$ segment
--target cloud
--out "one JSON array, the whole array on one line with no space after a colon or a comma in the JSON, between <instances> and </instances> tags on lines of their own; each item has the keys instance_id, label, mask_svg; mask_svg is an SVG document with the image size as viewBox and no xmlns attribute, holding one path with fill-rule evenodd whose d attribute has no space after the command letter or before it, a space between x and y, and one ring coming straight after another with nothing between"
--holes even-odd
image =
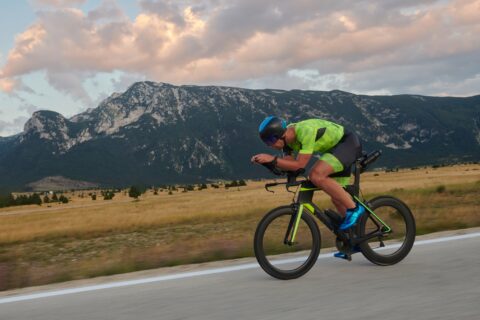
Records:
<instances>
[{"instance_id":1,"label":"cloud","mask_svg":"<svg viewBox=\"0 0 480 320\"><path fill-rule=\"evenodd\" d=\"M185 27L185 21L184 17L181 13L180 7L177 2L173 1L164 1L144 0L139 1L141 7L145 13L157 15L166 21L168 21L178 26Z\"/></svg>"},{"instance_id":2,"label":"cloud","mask_svg":"<svg viewBox=\"0 0 480 320\"><path fill-rule=\"evenodd\" d=\"M9 53L0 74L0 90L13 91L19 89L22 75L38 71L45 71L50 85L85 103L92 102L83 86L84 81L99 72L121 72L138 75L153 80L180 84L189 83L204 84L209 83L267 87L276 86L286 88L331 88L335 86L359 92L365 91L400 92L411 90L421 93L449 92L455 94L468 91L457 84L464 82L467 87L480 73L480 65L476 57L480 56L480 0L436 1L345 1L256 1L252 0L222 1L164 1L144 0L139 2L142 12L133 20L129 19L113 1L103 1L98 7L87 13L75 8L62 6L53 10L40 10L34 23L16 38L14 47Z\"/></svg>"},{"instance_id":3,"label":"cloud","mask_svg":"<svg viewBox=\"0 0 480 320\"><path fill-rule=\"evenodd\" d=\"M16 81L13 79L6 78L4 79L0 79L0 90L5 91L3 92L9 93L13 92L13 91L17 85Z\"/></svg>"},{"instance_id":4,"label":"cloud","mask_svg":"<svg viewBox=\"0 0 480 320\"><path fill-rule=\"evenodd\" d=\"M115 0L104 0L98 7L90 11L87 16L89 20L94 21L116 21L117 19L126 20L128 19L126 15L116 4Z\"/></svg>"},{"instance_id":5,"label":"cloud","mask_svg":"<svg viewBox=\"0 0 480 320\"><path fill-rule=\"evenodd\" d=\"M31 115L36 111L40 110L41 109L32 104L28 103L22 105L20 105L19 109L25 111L27 111L29 115Z\"/></svg>"},{"instance_id":6,"label":"cloud","mask_svg":"<svg viewBox=\"0 0 480 320\"><path fill-rule=\"evenodd\" d=\"M86 0L32 0L32 4L37 7L53 7L57 8L66 7L78 6L86 2Z\"/></svg>"},{"instance_id":7,"label":"cloud","mask_svg":"<svg viewBox=\"0 0 480 320\"><path fill-rule=\"evenodd\" d=\"M147 80L145 76L141 74L123 74L117 79L111 79L111 82L113 86L115 92L122 92L126 90L132 83Z\"/></svg>"},{"instance_id":8,"label":"cloud","mask_svg":"<svg viewBox=\"0 0 480 320\"><path fill-rule=\"evenodd\" d=\"M82 72L51 72L47 74L47 79L52 86L61 92L69 95L76 100L80 101L89 107L92 103L92 100L84 88L83 83L88 77L88 75Z\"/></svg>"},{"instance_id":9,"label":"cloud","mask_svg":"<svg viewBox=\"0 0 480 320\"><path fill-rule=\"evenodd\" d=\"M28 120L28 118L24 116L21 116L16 118L9 122L7 121L0 120L0 136L9 136L17 133L22 131L24 125Z\"/></svg>"}]
</instances>

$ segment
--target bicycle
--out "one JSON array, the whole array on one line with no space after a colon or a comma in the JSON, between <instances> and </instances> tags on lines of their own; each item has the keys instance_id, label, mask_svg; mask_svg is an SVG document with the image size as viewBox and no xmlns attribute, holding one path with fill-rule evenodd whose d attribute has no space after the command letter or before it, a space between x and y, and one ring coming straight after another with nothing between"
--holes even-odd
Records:
<instances>
[{"instance_id":1,"label":"bicycle","mask_svg":"<svg viewBox=\"0 0 480 320\"><path fill-rule=\"evenodd\" d=\"M381 155L381 151L377 150L368 154L364 153L355 162L353 169L354 183L343 188L352 196L356 203L365 207L366 211L360 218L356 225L345 231L338 230L344 218L331 209L322 210L312 202L314 192L320 190L309 179L297 181L297 177L304 173L304 168L296 171L283 171L270 164L263 164L275 175L288 177L286 182L267 183L264 188L271 193L270 187L285 184L287 192L293 192L294 196L290 205L280 206L268 212L258 224L254 238L254 251L258 262L264 271L276 278L285 280L298 278L310 270L316 262L321 248L321 235L318 225L313 217L318 218L336 237L335 244L338 250L343 253L346 259L350 261L353 254L360 252L372 263L383 266L396 264L406 257L414 244L416 233L415 220L411 211L405 203L399 199L388 195L378 196L368 201L360 197L360 174ZM394 240L396 244L385 246L386 240ZM297 191L290 191L291 187L297 187ZM286 259L284 253L288 253Z\"/></svg>"}]
</instances>

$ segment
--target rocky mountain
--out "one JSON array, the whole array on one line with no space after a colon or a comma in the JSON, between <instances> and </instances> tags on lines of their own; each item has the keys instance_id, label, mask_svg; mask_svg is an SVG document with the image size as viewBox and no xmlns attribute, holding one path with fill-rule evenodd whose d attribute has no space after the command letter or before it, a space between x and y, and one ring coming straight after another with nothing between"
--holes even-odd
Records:
<instances>
[{"instance_id":1,"label":"rocky mountain","mask_svg":"<svg viewBox=\"0 0 480 320\"><path fill-rule=\"evenodd\" d=\"M90 189L99 187L99 185L87 182L81 181L77 181L73 180L60 176L49 176L51 177L46 177L38 181L33 182L26 185L27 189L34 191L56 190L65 191L72 189L78 190L79 189Z\"/></svg>"},{"instance_id":2,"label":"rocky mountain","mask_svg":"<svg viewBox=\"0 0 480 320\"><path fill-rule=\"evenodd\" d=\"M364 142L364 149L382 148L384 153L377 166L408 166L446 162L480 160L480 96L464 98L418 96L414 95L380 96L357 95L342 91L258 90L211 86L176 86L163 83L139 82L134 84L123 93L115 93L98 106L68 119L53 111L36 111L26 124L21 134L0 139L0 188L23 188L28 184L54 175L106 186L130 185L134 183L151 184L195 182L210 179L230 179L264 177L269 175L263 168L251 165L249 161L252 154L263 152L275 153L264 146L258 137L257 128L262 119L271 114L279 115L292 122L314 117L319 117L337 122L358 133Z\"/></svg>"}]
</instances>

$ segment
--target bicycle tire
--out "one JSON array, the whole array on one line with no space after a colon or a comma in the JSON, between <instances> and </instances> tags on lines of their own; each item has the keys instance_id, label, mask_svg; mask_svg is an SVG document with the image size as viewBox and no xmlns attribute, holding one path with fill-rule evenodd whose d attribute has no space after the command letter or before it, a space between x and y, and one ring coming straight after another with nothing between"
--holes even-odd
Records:
<instances>
[{"instance_id":1,"label":"bicycle tire","mask_svg":"<svg viewBox=\"0 0 480 320\"><path fill-rule=\"evenodd\" d=\"M414 217L407 205L399 199L389 196L380 196L368 201L368 207L377 214L384 209L391 208L390 210L394 209L397 216L393 219L402 219L405 223L405 228L400 231L405 231L404 239L397 250L393 253L389 254L385 253L386 250L374 250L374 249L369 241L364 242L359 245L362 253L369 261L377 265L386 266L396 264L402 260L407 256L414 244L416 233L416 226ZM357 234L361 237L366 235L367 223L371 223L368 219L375 219L369 212L361 217L357 229ZM395 249L397 246L390 246Z\"/></svg>"},{"instance_id":2,"label":"bicycle tire","mask_svg":"<svg viewBox=\"0 0 480 320\"><path fill-rule=\"evenodd\" d=\"M264 235L271 223L280 217L286 215L291 216L295 213L290 206L283 206L274 209L267 213L259 223L256 230L254 238L254 250L256 258L259 264L266 273L277 279L286 280L294 279L300 277L310 270L316 262L320 251L321 239L320 232L317 224L312 216L305 212L302 215L302 219L306 224L311 233L312 247L307 259L303 262L301 266L291 270L282 270L276 267L270 262L264 249ZM287 229L288 225L285 225L285 230Z\"/></svg>"}]
</instances>

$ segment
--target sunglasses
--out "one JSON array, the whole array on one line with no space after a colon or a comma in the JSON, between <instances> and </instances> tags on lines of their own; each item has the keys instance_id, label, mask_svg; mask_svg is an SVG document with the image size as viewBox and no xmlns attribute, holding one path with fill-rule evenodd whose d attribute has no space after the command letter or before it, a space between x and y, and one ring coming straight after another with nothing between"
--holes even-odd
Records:
<instances>
[{"instance_id":1,"label":"sunglasses","mask_svg":"<svg viewBox=\"0 0 480 320\"><path fill-rule=\"evenodd\" d=\"M273 136L270 136L262 138L263 142L269 146L271 146L276 143L279 139L277 137Z\"/></svg>"}]
</instances>

